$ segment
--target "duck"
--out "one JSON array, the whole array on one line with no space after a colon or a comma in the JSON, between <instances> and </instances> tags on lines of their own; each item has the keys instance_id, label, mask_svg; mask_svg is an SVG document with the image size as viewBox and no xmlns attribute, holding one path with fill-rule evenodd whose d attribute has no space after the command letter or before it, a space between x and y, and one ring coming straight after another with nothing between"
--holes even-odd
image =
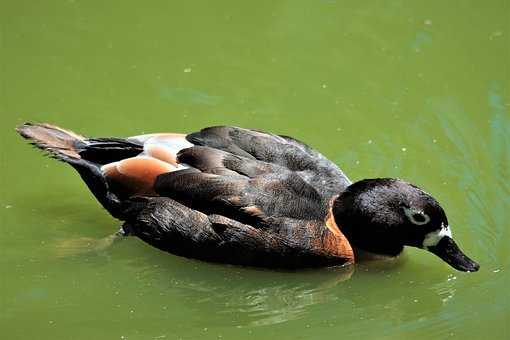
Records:
<instances>
[{"instance_id":1,"label":"duck","mask_svg":"<svg viewBox=\"0 0 510 340\"><path fill-rule=\"evenodd\" d=\"M436 199L417 186L397 178L372 178L352 182L338 166L310 146L294 138L262 131L231 126L212 126L188 134L172 133L146 134L124 138L90 138L51 124L27 122L17 127L17 132L34 146L45 151L52 157L68 164L76 170L98 202L114 217L122 222L121 233L125 236L134 236L159 249L176 255L206 261L258 267L296 269L301 268L347 266L360 262L368 254L376 257L397 258L407 246L425 250L437 256L456 270L475 273L481 266L463 253L453 238L446 214Z\"/></svg>"}]
</instances>

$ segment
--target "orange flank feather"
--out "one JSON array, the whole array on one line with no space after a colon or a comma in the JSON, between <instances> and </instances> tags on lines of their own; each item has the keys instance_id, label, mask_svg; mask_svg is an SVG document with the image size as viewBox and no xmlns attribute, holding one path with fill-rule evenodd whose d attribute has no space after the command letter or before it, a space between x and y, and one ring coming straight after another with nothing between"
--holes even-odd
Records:
<instances>
[{"instance_id":1,"label":"orange flank feather","mask_svg":"<svg viewBox=\"0 0 510 340\"><path fill-rule=\"evenodd\" d=\"M109 180L119 186L130 195L155 195L154 188L155 178L164 173L171 172L182 168L177 160L177 154L181 149L193 146L185 139L185 135L181 134L167 133L169 134L155 134L135 136L128 139L144 144L144 149L143 153L135 157L129 158L116 162L104 165L101 170Z\"/></svg>"},{"instance_id":2,"label":"orange flank feather","mask_svg":"<svg viewBox=\"0 0 510 340\"><path fill-rule=\"evenodd\" d=\"M104 165L102 170L106 177L117 184L119 184L131 194L143 194L154 195L154 190L153 186L157 176L164 173L173 171L177 168L159 159L149 157L139 156Z\"/></svg>"}]
</instances>

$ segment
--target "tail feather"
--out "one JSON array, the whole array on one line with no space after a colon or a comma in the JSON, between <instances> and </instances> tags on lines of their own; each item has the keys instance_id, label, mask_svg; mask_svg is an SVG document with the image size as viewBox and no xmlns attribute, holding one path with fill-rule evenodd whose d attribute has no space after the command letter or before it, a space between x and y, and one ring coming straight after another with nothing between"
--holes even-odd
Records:
<instances>
[{"instance_id":1,"label":"tail feather","mask_svg":"<svg viewBox=\"0 0 510 340\"><path fill-rule=\"evenodd\" d=\"M27 139L35 146L49 153L52 157L70 164L80 175L97 200L115 217L119 219L123 219L123 209L121 203L115 194L110 191L107 181L97 163L88 160L80 156L80 152L86 149L90 143L84 137L73 132L59 127L44 123L24 123L16 129L20 135Z\"/></svg>"},{"instance_id":2,"label":"tail feather","mask_svg":"<svg viewBox=\"0 0 510 340\"><path fill-rule=\"evenodd\" d=\"M72 162L81 159L79 152L79 149L85 145L85 137L68 130L63 129L59 127L44 123L25 123L16 128L16 129L19 134L30 141L30 143L39 148L46 151L55 158L68 162Z\"/></svg>"}]
</instances>

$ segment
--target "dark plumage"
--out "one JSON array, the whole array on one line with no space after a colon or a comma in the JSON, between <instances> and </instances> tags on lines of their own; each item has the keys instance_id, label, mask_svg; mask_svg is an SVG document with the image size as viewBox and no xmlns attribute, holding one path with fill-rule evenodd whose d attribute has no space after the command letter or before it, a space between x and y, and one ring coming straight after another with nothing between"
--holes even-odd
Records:
<instances>
[{"instance_id":1,"label":"dark plumage","mask_svg":"<svg viewBox=\"0 0 510 340\"><path fill-rule=\"evenodd\" d=\"M390 256L397 256L405 245L423 248L434 253L459 270L476 272L478 265L462 254L452 239L445 213L435 199L417 187L397 179L371 179L352 183L338 167L312 148L290 137L234 127L211 127L188 135L159 134L120 138L87 138L51 125L27 123L19 127L18 132L38 147L48 151L54 157L70 164L77 170L99 202L116 218L125 221L123 227L126 233L135 235L157 248L179 255L212 261L237 264L291 268L347 264L356 262L360 251Z\"/></svg>"}]
</instances>

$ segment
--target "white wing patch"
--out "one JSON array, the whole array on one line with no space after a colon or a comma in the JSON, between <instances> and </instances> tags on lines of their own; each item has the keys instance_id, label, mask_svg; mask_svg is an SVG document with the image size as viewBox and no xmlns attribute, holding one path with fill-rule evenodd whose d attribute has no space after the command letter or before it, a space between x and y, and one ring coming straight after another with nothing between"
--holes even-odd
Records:
<instances>
[{"instance_id":1,"label":"white wing patch","mask_svg":"<svg viewBox=\"0 0 510 340\"><path fill-rule=\"evenodd\" d=\"M132 137L128 138L130 141L143 144L143 152L137 156L106 164L101 167L103 174L113 182L120 186L124 194L131 195L139 194L142 195L155 195L154 186L157 177L162 174L182 170L191 166L177 162L177 155L180 150L194 146L186 140L184 134L153 134Z\"/></svg>"},{"instance_id":2,"label":"white wing patch","mask_svg":"<svg viewBox=\"0 0 510 340\"><path fill-rule=\"evenodd\" d=\"M159 134L149 134L130 137L127 139L136 142L143 143L144 151L138 156L143 156L155 158L168 163L175 167L174 171L189 168L190 166L183 164L177 162L177 154L182 150L188 148L193 147L193 144L187 141L184 134L175 134L169 133L167 134L161 133Z\"/></svg>"}]
</instances>

